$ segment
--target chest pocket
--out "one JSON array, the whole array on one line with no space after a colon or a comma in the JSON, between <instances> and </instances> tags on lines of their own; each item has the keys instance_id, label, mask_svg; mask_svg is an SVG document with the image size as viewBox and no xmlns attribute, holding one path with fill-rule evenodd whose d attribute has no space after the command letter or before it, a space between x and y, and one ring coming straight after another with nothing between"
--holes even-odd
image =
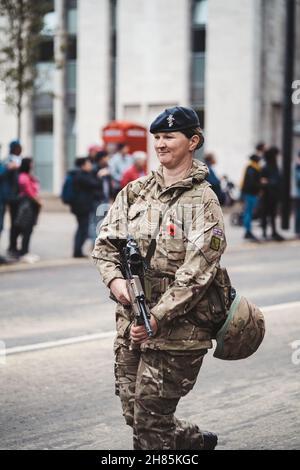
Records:
<instances>
[{"instance_id":1,"label":"chest pocket","mask_svg":"<svg viewBox=\"0 0 300 470\"><path fill-rule=\"evenodd\" d=\"M171 226L171 230L169 230L169 233L166 233L166 241L165 239L166 246L166 250L168 259L172 261L183 261L185 257L186 251L186 245L183 232L181 228L174 223ZM168 232L168 226L167 229Z\"/></svg>"},{"instance_id":2,"label":"chest pocket","mask_svg":"<svg viewBox=\"0 0 300 470\"><path fill-rule=\"evenodd\" d=\"M157 228L159 221L159 211L151 205L139 204L135 204L129 208L128 213L128 225L129 233L134 236L138 239L151 239Z\"/></svg>"}]
</instances>

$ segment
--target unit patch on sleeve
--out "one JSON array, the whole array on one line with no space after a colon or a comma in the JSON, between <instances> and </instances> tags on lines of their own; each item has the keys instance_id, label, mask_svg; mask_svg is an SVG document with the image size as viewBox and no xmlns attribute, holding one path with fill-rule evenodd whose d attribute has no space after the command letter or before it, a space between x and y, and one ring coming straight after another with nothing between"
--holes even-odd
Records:
<instances>
[{"instance_id":1,"label":"unit patch on sleeve","mask_svg":"<svg viewBox=\"0 0 300 470\"><path fill-rule=\"evenodd\" d=\"M219 251L221 243L221 239L220 238L216 236L212 236L210 244L210 248L214 250L215 251Z\"/></svg>"}]
</instances>

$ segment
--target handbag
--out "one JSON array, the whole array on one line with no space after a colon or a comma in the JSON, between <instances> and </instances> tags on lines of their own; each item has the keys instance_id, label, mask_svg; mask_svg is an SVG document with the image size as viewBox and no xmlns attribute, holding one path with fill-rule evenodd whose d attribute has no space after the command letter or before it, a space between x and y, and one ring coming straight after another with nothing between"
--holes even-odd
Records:
<instances>
[{"instance_id":1,"label":"handbag","mask_svg":"<svg viewBox=\"0 0 300 470\"><path fill-rule=\"evenodd\" d=\"M15 226L22 232L26 231L31 228L35 225L37 221L38 211L38 205L31 198L27 197L21 197L19 201L18 206L17 212L15 220Z\"/></svg>"}]
</instances>

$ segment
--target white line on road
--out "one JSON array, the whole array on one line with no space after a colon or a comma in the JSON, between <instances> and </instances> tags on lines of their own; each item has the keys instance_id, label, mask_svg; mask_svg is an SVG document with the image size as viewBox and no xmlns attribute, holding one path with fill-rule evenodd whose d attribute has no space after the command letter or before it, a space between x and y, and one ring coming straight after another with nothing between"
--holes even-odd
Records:
<instances>
[{"instance_id":1,"label":"white line on road","mask_svg":"<svg viewBox=\"0 0 300 470\"><path fill-rule=\"evenodd\" d=\"M294 302L290 302L279 304L277 304L269 306L261 307L261 310L265 313L276 311L288 308L300 308L300 301L296 301Z\"/></svg>"},{"instance_id":2,"label":"white line on road","mask_svg":"<svg viewBox=\"0 0 300 470\"><path fill-rule=\"evenodd\" d=\"M115 334L114 330L107 332L94 334L90 334L81 336L62 339L53 341L38 343L16 347L8 348L6 350L6 355L11 355L26 352L30 352L35 350L39 350L51 348L79 343L84 342L102 339L113 337Z\"/></svg>"},{"instance_id":3,"label":"white line on road","mask_svg":"<svg viewBox=\"0 0 300 470\"><path fill-rule=\"evenodd\" d=\"M70 345L78 343L91 341L109 338L113 337L117 333L114 331L110 331L106 332L67 338L59 340L46 342L38 343L16 347L8 348L3 352L6 356L9 355L46 349L63 346ZM296 308L300 308L300 301L295 302L285 303L262 307L261 306L262 313L267 313L284 309Z\"/></svg>"}]
</instances>

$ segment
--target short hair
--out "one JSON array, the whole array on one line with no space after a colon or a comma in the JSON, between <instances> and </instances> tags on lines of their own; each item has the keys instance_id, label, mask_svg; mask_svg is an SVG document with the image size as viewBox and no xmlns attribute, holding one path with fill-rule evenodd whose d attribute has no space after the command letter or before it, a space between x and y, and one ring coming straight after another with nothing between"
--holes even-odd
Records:
<instances>
[{"instance_id":1,"label":"short hair","mask_svg":"<svg viewBox=\"0 0 300 470\"><path fill-rule=\"evenodd\" d=\"M88 157L77 157L75 161L75 166L79 168L80 168L88 161L90 161L90 158Z\"/></svg>"},{"instance_id":2,"label":"short hair","mask_svg":"<svg viewBox=\"0 0 300 470\"><path fill-rule=\"evenodd\" d=\"M264 142L260 142L255 146L257 147L255 147L257 151L264 151L265 147L265 143Z\"/></svg>"},{"instance_id":3,"label":"short hair","mask_svg":"<svg viewBox=\"0 0 300 470\"><path fill-rule=\"evenodd\" d=\"M279 148L275 146L271 147L265 152L265 153L264 157L266 162L271 165L277 165L277 161L276 159L280 152Z\"/></svg>"},{"instance_id":4,"label":"short hair","mask_svg":"<svg viewBox=\"0 0 300 470\"><path fill-rule=\"evenodd\" d=\"M206 155L205 153L204 159L205 163L210 164L215 160L215 157L213 153L207 153Z\"/></svg>"},{"instance_id":5,"label":"short hair","mask_svg":"<svg viewBox=\"0 0 300 470\"><path fill-rule=\"evenodd\" d=\"M147 160L147 156L145 152L143 151L135 151L134 153L133 151L132 158L133 156L133 161L135 162L139 160L146 162L145 161Z\"/></svg>"},{"instance_id":6,"label":"short hair","mask_svg":"<svg viewBox=\"0 0 300 470\"><path fill-rule=\"evenodd\" d=\"M95 156L95 161L98 162L103 158L110 155L108 153L106 150L100 150L102 151L98 151Z\"/></svg>"},{"instance_id":7,"label":"short hair","mask_svg":"<svg viewBox=\"0 0 300 470\"><path fill-rule=\"evenodd\" d=\"M32 162L32 158L30 157L24 157L23 159L22 157L21 164L19 170L20 173L29 173L31 168Z\"/></svg>"},{"instance_id":8,"label":"short hair","mask_svg":"<svg viewBox=\"0 0 300 470\"><path fill-rule=\"evenodd\" d=\"M117 146L117 150L119 151L123 149L124 147L128 146L128 143L126 142L122 142L124 143L119 143Z\"/></svg>"},{"instance_id":9,"label":"short hair","mask_svg":"<svg viewBox=\"0 0 300 470\"><path fill-rule=\"evenodd\" d=\"M196 150L201 148L203 146L204 142L204 138L202 130L200 127L196 127L198 128L193 128L181 130L179 131L182 133L189 139L196 135L200 138L199 142L197 145Z\"/></svg>"}]
</instances>

